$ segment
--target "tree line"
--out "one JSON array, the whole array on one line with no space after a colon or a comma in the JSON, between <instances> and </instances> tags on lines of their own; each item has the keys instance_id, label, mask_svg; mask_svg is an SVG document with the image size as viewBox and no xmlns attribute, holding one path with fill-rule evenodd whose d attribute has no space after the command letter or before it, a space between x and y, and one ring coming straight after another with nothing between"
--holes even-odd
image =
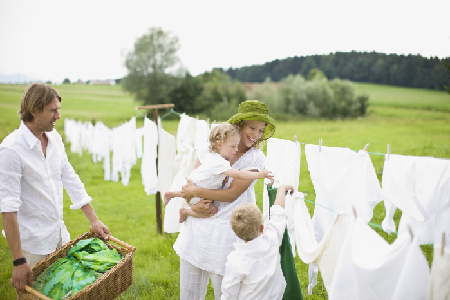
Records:
<instances>
[{"instance_id":1,"label":"tree line","mask_svg":"<svg viewBox=\"0 0 450 300\"><path fill-rule=\"evenodd\" d=\"M450 72L446 67L450 62L450 57L443 59L435 57L427 58L420 55L406 55L388 54L373 52L360 52L352 51L331 53L327 55L297 56L284 59L279 59L260 65L247 66L239 68L219 69L234 79L244 82L263 82L269 77L273 82L278 82L290 75L301 75L305 78L313 68L317 68L323 71L327 78L337 78L346 79L357 82L366 82L420 88L443 90L450 85Z\"/></svg>"}]
</instances>

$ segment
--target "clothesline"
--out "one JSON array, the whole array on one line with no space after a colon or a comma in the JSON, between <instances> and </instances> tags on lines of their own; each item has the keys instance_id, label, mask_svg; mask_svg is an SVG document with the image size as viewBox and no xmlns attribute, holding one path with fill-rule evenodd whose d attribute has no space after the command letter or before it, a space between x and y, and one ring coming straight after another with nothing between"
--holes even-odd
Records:
<instances>
[{"instance_id":1,"label":"clothesline","mask_svg":"<svg viewBox=\"0 0 450 300\"><path fill-rule=\"evenodd\" d=\"M318 204L313 201L306 199L304 199L305 201L331 211L335 213L337 213L338 212L328 207ZM367 224L373 227L383 230L382 226L381 226L378 224L372 222L368 222ZM428 244L422 244L425 245L430 246L434 246L433 242ZM391 234L394 234L398 235L398 232L394 231L392 231ZM353 217L349 215L342 213L342 215L349 217ZM259 180L256 180L259 182L264 184L265 185L269 185ZM420 243L420 240L419 241Z\"/></svg>"}]
</instances>

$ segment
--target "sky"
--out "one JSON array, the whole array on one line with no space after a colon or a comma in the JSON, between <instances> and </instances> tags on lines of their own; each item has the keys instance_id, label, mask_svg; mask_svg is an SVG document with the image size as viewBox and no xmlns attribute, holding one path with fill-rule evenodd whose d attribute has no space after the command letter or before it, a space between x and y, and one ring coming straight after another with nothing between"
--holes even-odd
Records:
<instances>
[{"instance_id":1,"label":"sky","mask_svg":"<svg viewBox=\"0 0 450 300\"><path fill-rule=\"evenodd\" d=\"M134 42L152 27L159 27L179 37L181 47L178 55L184 67L194 76L217 67L226 69L259 64L287 57L334 53L340 51L371 51L402 54L419 54L426 57L436 56L442 58L450 56L450 22L448 18L450 0L381 0L377 1L355 0L264 1L242 0L213 1L191 0L178 1L170 0L146 1L128 0L124 1L82 0L75 1L61 0L0 0L0 74L20 73L44 81L62 82L65 77L71 80L110 79L120 78L128 74L124 64L126 53L134 50Z\"/></svg>"}]
</instances>

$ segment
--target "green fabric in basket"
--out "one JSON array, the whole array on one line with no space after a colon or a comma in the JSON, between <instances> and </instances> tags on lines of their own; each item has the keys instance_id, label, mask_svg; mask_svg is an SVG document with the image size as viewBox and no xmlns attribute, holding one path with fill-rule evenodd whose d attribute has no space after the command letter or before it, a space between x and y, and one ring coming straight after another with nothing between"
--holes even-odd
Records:
<instances>
[{"instance_id":1,"label":"green fabric in basket","mask_svg":"<svg viewBox=\"0 0 450 300\"><path fill-rule=\"evenodd\" d=\"M295 266L294 258L290 241L288 233L286 228L279 251L281 256L281 266L286 282L286 287L282 300L303 300L300 284ZM270 186L267 187L269 198L269 204L270 208L274 203L276 198L277 189Z\"/></svg>"},{"instance_id":2,"label":"green fabric in basket","mask_svg":"<svg viewBox=\"0 0 450 300\"><path fill-rule=\"evenodd\" d=\"M58 260L44 271L35 281L32 287L49 297L56 300L60 300L69 293L74 294L92 283L117 264L123 257L114 249L110 250L104 242L97 238L90 238L92 239L81 240L68 251L67 257Z\"/></svg>"}]
</instances>

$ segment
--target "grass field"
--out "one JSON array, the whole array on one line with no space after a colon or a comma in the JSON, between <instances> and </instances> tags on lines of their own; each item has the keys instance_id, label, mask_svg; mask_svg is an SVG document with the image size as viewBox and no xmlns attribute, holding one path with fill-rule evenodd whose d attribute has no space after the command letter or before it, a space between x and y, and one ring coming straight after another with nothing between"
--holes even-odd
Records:
<instances>
[{"instance_id":1,"label":"grass field","mask_svg":"<svg viewBox=\"0 0 450 300\"><path fill-rule=\"evenodd\" d=\"M391 145L392 153L396 154L450 158L450 95L442 92L366 84L357 84L359 91L369 95L371 106L366 117L355 119L334 120L304 119L299 116L298 121L278 122L275 137L284 139L293 140L295 134L301 142L317 144L321 137L325 146L348 147L352 149L360 149L370 142L369 152L386 153L387 144ZM70 161L84 183L87 190L94 200L93 205L100 219L109 226L113 235L137 248L134 260L134 282L128 291L122 294L119 299L179 299L179 259L172 248L177 234L156 235L155 206L155 197L145 195L141 182L139 163L132 170L130 184L127 188L119 183L103 181L102 164L93 164L90 156L86 152L81 156L68 153ZM62 116L83 120L102 120L107 126L114 127L129 119L137 115L139 127L143 124L143 119L136 112L134 108L137 104L130 95L121 91L120 87L72 85L56 86L62 97ZM20 125L16 113L25 85L0 85L0 140ZM15 293L9 282L12 269L10 252L5 239L0 237L0 299L15 299ZM88 230L89 224L80 211L72 211L69 207L70 201L65 193L64 200L64 219L72 238ZM307 296L307 266L296 257L296 265L305 299L326 299L327 295L319 274L319 282L313 291L313 295ZM300 190L307 193L310 200L314 200L314 189L310 179L304 154L302 152L300 183ZM381 180L384 156L372 155L371 157L378 175ZM381 203L375 207L373 222L380 224L385 215L384 207ZM163 127L170 133L176 133L178 121L163 121ZM262 204L262 184L257 183L256 188L258 205ZM430 263L432 259L432 246L424 246L423 249ZM396 239L395 234L388 235L377 230L389 243ZM63 119L57 122L57 130L63 134ZM206 299L213 299L213 294L210 288ZM400 214L397 210L395 218L398 225ZM314 208L312 204L308 204L311 214Z\"/></svg>"}]
</instances>

